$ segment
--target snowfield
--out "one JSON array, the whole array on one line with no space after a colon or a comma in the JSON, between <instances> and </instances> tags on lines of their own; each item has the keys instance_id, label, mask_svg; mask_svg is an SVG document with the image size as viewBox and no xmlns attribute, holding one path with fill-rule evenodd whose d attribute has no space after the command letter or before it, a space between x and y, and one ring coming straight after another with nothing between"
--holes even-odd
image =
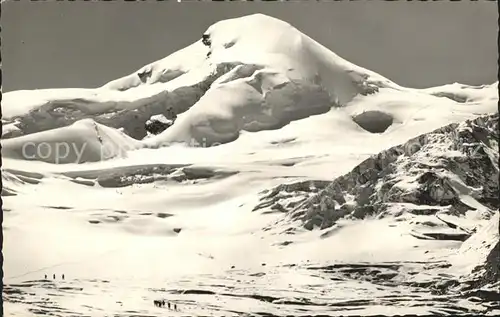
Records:
<instances>
[{"instance_id":1,"label":"snowfield","mask_svg":"<svg viewBox=\"0 0 500 317\"><path fill-rule=\"evenodd\" d=\"M476 87L458 83L425 89L405 88L378 74L348 62L287 23L260 13L214 23L190 46L96 89L47 89L4 93L2 101L2 193L4 216L4 309L7 316L49 315L62 316L278 316L406 314L499 314L498 296L498 82ZM149 119L167 116L169 108L178 115L172 126L153 136L145 128ZM152 305L158 299L177 305L177 310Z\"/></svg>"}]
</instances>

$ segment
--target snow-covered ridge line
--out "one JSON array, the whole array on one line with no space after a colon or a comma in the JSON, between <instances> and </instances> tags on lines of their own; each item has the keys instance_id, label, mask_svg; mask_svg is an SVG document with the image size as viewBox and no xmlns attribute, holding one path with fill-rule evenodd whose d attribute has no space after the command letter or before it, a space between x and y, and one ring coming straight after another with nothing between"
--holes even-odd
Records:
<instances>
[{"instance_id":1,"label":"snow-covered ridge line","mask_svg":"<svg viewBox=\"0 0 500 317\"><path fill-rule=\"evenodd\" d=\"M2 133L3 139L16 137L68 126L79 120L91 119L108 127L121 130L129 137L138 140L146 137L145 124L151 116L164 114L170 108L180 115L178 123L150 142L185 142L189 140L205 140L209 143L224 143L236 140L241 131L257 131L275 129L310 116L324 113L331 107L348 105L355 97L377 93L380 89L415 95L444 97L458 102L471 104L488 98L493 99L498 98L497 92L490 86L479 87L453 86L423 90L404 88L378 74L348 62L287 23L260 13L239 18L221 21L209 27L199 41L160 60L146 65L130 75L112 81L96 89L46 89L5 93L2 102L4 127Z\"/></svg>"},{"instance_id":2,"label":"snow-covered ridge line","mask_svg":"<svg viewBox=\"0 0 500 317\"><path fill-rule=\"evenodd\" d=\"M43 98L45 90L25 91L14 92L22 99L28 102L26 112L9 117L10 112L4 113L4 120L12 122L12 130L11 135L2 135L6 138L29 134L67 126L77 121L90 118L101 124L117 129L121 129L128 135L136 139L142 139L146 134L144 123L153 115L164 114L169 108L178 113L182 113L186 111L201 98L215 80L237 65L221 64L213 67L208 71L206 76L190 78L190 75L170 82L135 88L122 92L100 89L94 91L79 89L67 90L68 97L61 99ZM30 95L35 99L30 108ZM37 104L38 97L42 97L41 104ZM57 94L59 90L49 90ZM11 99L6 98L7 106Z\"/></svg>"}]
</instances>

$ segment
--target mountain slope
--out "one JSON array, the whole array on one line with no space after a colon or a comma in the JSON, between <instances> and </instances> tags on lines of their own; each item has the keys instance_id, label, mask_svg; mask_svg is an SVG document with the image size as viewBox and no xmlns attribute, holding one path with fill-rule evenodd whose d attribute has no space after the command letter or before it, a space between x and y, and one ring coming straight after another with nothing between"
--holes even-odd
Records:
<instances>
[{"instance_id":1,"label":"mountain slope","mask_svg":"<svg viewBox=\"0 0 500 317\"><path fill-rule=\"evenodd\" d=\"M432 103L440 103L444 116L453 115L455 120L465 119L463 115L492 111L497 96L494 86L476 87L463 86L418 90L401 87L380 75L355 65L338 56L285 22L259 14L219 22L209 27L199 41L159 61L146 65L134 73L108 83L98 89L52 89L29 91L18 91L5 94L2 102L4 118L3 139L66 126L83 119L91 119L110 128L121 129L132 138L141 139L146 136L145 124L152 115L166 114L170 107L180 115L177 123L160 135L142 142L147 147L157 147L172 143L203 144L207 146L235 141L245 131L253 132L280 128L290 123L314 115L324 114L335 107L348 107L347 112L356 116L361 112L376 109L384 114L389 112L388 123L405 123L405 115L413 111L421 112L421 118ZM375 98L364 97L375 93Z\"/></svg>"},{"instance_id":2,"label":"mountain slope","mask_svg":"<svg viewBox=\"0 0 500 317\"><path fill-rule=\"evenodd\" d=\"M457 216L466 214L470 209L485 213L484 217L499 208L498 192L499 188L498 145L498 113L461 123L454 123L414 138L401 145L393 147L369 158L358 165L350 172L336 179L325 188L324 182L299 183L302 192L310 192L319 186L324 188L320 192L298 206L288 210L282 206L278 209L287 212L290 220L300 220L309 231L315 227L323 229L333 226L338 219L348 217L360 219L371 216L380 217L406 217L406 213L432 215L438 213L446 213ZM263 197L264 205L279 204L279 199L274 198L281 191L278 189Z\"/></svg>"}]
</instances>

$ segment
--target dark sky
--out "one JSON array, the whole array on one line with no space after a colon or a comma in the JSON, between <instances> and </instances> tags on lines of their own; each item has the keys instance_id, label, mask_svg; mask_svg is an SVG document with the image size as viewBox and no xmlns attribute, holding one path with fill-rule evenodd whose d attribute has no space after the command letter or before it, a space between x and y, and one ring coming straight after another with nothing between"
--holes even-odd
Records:
<instances>
[{"instance_id":1,"label":"dark sky","mask_svg":"<svg viewBox=\"0 0 500 317\"><path fill-rule=\"evenodd\" d=\"M469 84L482 84L495 82L497 72L497 3L480 1L405 2L362 1L318 2L314 1L273 3L263 2L136 2L113 1L109 2L43 2L19 1L2 3L2 18L3 92L22 89L69 87L97 87L108 81L130 73L148 63L159 59L199 39L208 26L219 20L261 12L286 21L351 62L380 73L402 85L413 87L426 87L458 81Z\"/></svg>"}]
</instances>

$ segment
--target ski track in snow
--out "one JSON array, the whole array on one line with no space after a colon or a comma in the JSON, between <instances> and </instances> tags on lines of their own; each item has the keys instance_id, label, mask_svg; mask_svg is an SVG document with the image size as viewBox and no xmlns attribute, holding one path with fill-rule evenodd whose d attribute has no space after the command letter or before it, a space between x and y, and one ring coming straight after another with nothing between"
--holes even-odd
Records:
<instances>
[{"instance_id":1,"label":"ski track in snow","mask_svg":"<svg viewBox=\"0 0 500 317\"><path fill-rule=\"evenodd\" d=\"M2 167L4 222L4 310L8 316L162 316L276 316L406 314L500 314L500 307L493 302L466 296L452 287L488 252L470 243L467 261L460 257L462 241L419 240L410 234L415 223L438 228L453 226L470 235L472 228L485 228L486 220L473 213L461 218L406 215L404 220L393 217L340 221L330 229L306 231L298 225L294 234L283 233L284 227L262 230L272 224L280 225L284 213L259 211L262 193L279 185L305 181L319 187L348 172L371 155L448 124L497 112L497 83L475 87L458 83L425 89L413 89L400 86L378 74L348 62L283 21L259 14L219 22L209 27L201 39L186 48L96 89L53 89L9 92L3 95ZM164 115L169 107L179 115L173 125L158 135L148 137L144 125L154 115ZM278 197L292 206L316 193L296 190ZM159 298L177 305L178 311L152 305ZM43 142L52 152L43 156L35 151ZM69 145L65 158L58 155L62 141ZM484 207L468 195L463 196L479 210ZM25 152L28 143L32 145L31 151Z\"/></svg>"}]
</instances>

